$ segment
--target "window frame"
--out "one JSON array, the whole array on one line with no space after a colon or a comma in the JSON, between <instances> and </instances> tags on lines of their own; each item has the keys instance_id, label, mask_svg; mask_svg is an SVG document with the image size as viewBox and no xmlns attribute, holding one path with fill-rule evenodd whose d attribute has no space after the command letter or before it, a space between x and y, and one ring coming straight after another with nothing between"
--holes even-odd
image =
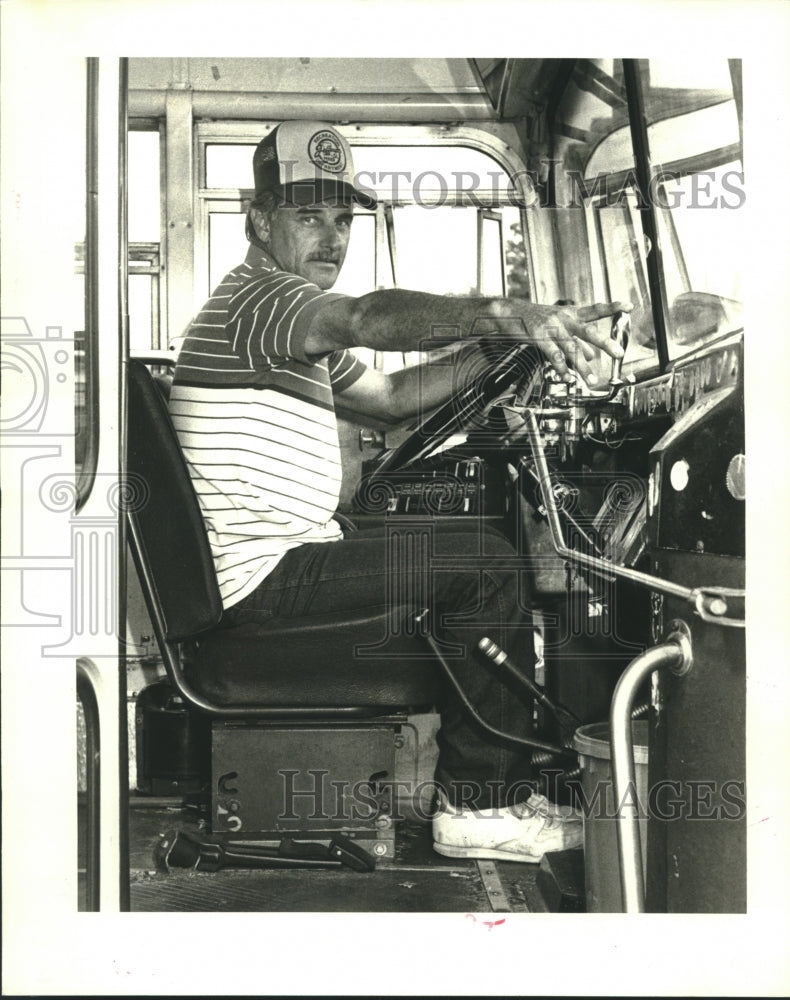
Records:
<instances>
[{"instance_id":1,"label":"window frame","mask_svg":"<svg viewBox=\"0 0 790 1000\"><path fill-rule=\"evenodd\" d=\"M162 349L162 311L161 278L162 272L160 243L150 243L134 242L128 244L128 276L150 275L151 279L150 308L151 332L151 343L149 347L154 350Z\"/></svg>"},{"instance_id":2,"label":"window frame","mask_svg":"<svg viewBox=\"0 0 790 1000\"><path fill-rule=\"evenodd\" d=\"M497 225L499 237L498 243L499 249L499 296L505 296L507 289L505 262L506 251L502 212L495 209L479 207L477 213L477 291L479 295L483 295L484 267L484 261L483 257L485 237L484 233L486 221L493 222Z\"/></svg>"}]
</instances>

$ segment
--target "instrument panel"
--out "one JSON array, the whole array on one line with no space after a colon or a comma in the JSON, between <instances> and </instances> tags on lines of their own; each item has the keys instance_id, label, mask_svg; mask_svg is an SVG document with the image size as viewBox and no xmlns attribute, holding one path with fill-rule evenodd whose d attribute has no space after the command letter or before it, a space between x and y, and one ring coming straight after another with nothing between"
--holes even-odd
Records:
<instances>
[{"instance_id":1,"label":"instrument panel","mask_svg":"<svg viewBox=\"0 0 790 1000\"><path fill-rule=\"evenodd\" d=\"M629 417L633 419L640 419L672 414L679 415L687 411L704 395L716 390L738 386L742 376L742 342L729 339L727 343L702 355L682 363L666 374L625 388L625 401Z\"/></svg>"}]
</instances>

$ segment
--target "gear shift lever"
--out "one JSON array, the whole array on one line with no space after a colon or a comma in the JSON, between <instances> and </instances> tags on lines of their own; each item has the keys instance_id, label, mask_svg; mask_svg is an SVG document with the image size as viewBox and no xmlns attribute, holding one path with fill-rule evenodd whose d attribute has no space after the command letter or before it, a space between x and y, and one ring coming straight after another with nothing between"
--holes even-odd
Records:
<instances>
[{"instance_id":1,"label":"gear shift lever","mask_svg":"<svg viewBox=\"0 0 790 1000\"><path fill-rule=\"evenodd\" d=\"M610 338L616 342L625 353L629 341L631 325L630 314L619 310L613 317ZM623 358L612 358L612 366L610 380L610 386L615 387L623 384L621 373Z\"/></svg>"}]
</instances>

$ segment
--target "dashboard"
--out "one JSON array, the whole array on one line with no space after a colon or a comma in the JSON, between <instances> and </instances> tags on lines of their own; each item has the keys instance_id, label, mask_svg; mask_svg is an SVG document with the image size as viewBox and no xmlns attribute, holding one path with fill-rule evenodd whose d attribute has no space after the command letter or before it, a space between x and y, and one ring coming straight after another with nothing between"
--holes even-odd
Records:
<instances>
[{"instance_id":1,"label":"dashboard","mask_svg":"<svg viewBox=\"0 0 790 1000\"><path fill-rule=\"evenodd\" d=\"M616 565L635 565L647 547L740 556L744 550L745 449L743 433L743 340L740 332L674 364L668 372L637 383L622 382L605 393L584 395L578 385L559 383L543 365L533 363L527 375L523 355L513 352L494 364L488 375L430 416L399 446L365 463L353 506L354 514L382 517L427 516L493 518L507 525L517 519L524 500L537 519L546 515L526 414L534 417L566 538Z\"/></svg>"}]
</instances>

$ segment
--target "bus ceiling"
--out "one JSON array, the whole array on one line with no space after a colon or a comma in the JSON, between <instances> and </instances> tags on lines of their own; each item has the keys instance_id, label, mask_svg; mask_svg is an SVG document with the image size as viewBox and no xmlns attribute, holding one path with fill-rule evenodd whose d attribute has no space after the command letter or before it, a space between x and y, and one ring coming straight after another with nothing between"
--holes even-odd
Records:
<instances>
[{"instance_id":1,"label":"bus ceiling","mask_svg":"<svg viewBox=\"0 0 790 1000\"><path fill-rule=\"evenodd\" d=\"M194 118L253 119L324 117L336 122L426 122L512 121L537 117L561 82L561 90L572 72L573 60L530 59L448 59L226 58L133 58L129 60L129 114L136 118L164 116L168 91L191 91Z\"/></svg>"},{"instance_id":2,"label":"bus ceiling","mask_svg":"<svg viewBox=\"0 0 790 1000\"><path fill-rule=\"evenodd\" d=\"M582 140L590 152L599 141L629 121L621 60L560 59L354 58L130 58L128 112L131 122L167 118L169 98L187 94L191 120L254 121L319 118L338 123L388 123L443 126L468 124L497 133L498 127L513 128L526 154L544 155L556 140ZM714 106L733 96L742 131L742 93L740 60L729 60L729 80L713 88L706 83L688 86L695 74L659 91L659 117L676 116ZM646 60L635 60L644 90L649 91L650 71ZM587 116L586 108L596 112L580 132L578 121ZM700 82L706 79L704 69L698 72Z\"/></svg>"}]
</instances>

